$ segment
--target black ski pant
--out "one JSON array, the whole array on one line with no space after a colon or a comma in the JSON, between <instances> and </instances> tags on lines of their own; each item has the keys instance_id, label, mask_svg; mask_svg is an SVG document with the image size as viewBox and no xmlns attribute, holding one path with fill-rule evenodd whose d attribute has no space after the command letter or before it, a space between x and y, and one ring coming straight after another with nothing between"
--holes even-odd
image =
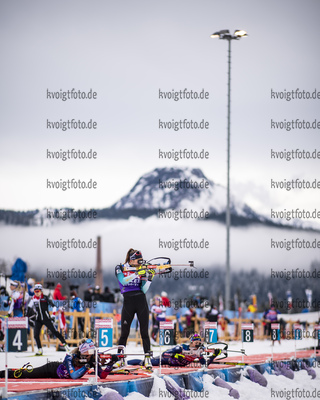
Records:
<instances>
[{"instance_id":1,"label":"black ski pant","mask_svg":"<svg viewBox=\"0 0 320 400\"><path fill-rule=\"evenodd\" d=\"M65 345L66 341L62 335L62 334L57 331L54 326L51 320L47 319L46 320L42 320L40 321L36 320L35 322L34 331L34 335L38 349L42 347L40 339L40 334L41 328L44 324L51 332L55 336Z\"/></svg>"},{"instance_id":2,"label":"black ski pant","mask_svg":"<svg viewBox=\"0 0 320 400\"><path fill-rule=\"evenodd\" d=\"M62 362L50 362L42 366L35 368L34 368L32 372L28 372L28 371L24 369L18 379L40 379L47 378L56 379L60 379L60 378L57 374L57 369L61 363ZM15 378L14 374L15 370L9 369L8 372L8 377L9 379L13 379ZM4 378L5 376L5 371L0 371L0 378Z\"/></svg>"},{"instance_id":3,"label":"black ski pant","mask_svg":"<svg viewBox=\"0 0 320 400\"><path fill-rule=\"evenodd\" d=\"M143 344L143 348L145 353L150 352L150 340L148 331L149 323L149 309L145 294L141 291L130 292L124 293L124 300L122 312L121 317L121 335L119 340L118 345L122 345L126 346L128 336L129 336L131 324L135 314L136 314L140 325L140 332Z\"/></svg>"}]
</instances>

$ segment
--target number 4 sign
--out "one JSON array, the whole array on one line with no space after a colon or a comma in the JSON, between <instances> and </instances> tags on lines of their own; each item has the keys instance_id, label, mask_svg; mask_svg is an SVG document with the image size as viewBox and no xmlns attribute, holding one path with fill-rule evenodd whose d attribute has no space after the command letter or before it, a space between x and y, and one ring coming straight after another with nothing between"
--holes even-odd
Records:
<instances>
[{"instance_id":1,"label":"number 4 sign","mask_svg":"<svg viewBox=\"0 0 320 400\"><path fill-rule=\"evenodd\" d=\"M172 321L160 321L160 327L159 338L159 342L160 346L165 345L174 345L174 325Z\"/></svg>"},{"instance_id":2,"label":"number 4 sign","mask_svg":"<svg viewBox=\"0 0 320 400\"><path fill-rule=\"evenodd\" d=\"M96 319L95 322L95 329L98 330L98 336L97 334L98 340L98 346L101 347L112 347L113 343L113 320L111 319Z\"/></svg>"},{"instance_id":3,"label":"number 4 sign","mask_svg":"<svg viewBox=\"0 0 320 400\"><path fill-rule=\"evenodd\" d=\"M27 351L27 338L28 318L24 317L16 317L12 318L8 318L8 352L14 352Z\"/></svg>"}]
</instances>

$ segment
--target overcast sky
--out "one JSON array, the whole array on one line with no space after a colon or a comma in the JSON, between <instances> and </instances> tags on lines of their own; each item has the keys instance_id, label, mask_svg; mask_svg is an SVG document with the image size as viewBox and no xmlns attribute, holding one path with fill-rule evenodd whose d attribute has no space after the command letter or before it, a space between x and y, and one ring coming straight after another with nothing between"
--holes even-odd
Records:
<instances>
[{"instance_id":1,"label":"overcast sky","mask_svg":"<svg viewBox=\"0 0 320 400\"><path fill-rule=\"evenodd\" d=\"M270 160L271 150L320 150L320 130L271 130L271 119L278 121L297 119L309 121L320 120L319 109L320 100L271 100L271 90L320 90L318 33L320 9L319 0L300 1L290 0L261 2L254 0L235 1L191 0L160 1L140 0L109 1L57 0L53 2L17 0L13 2L1 2L0 17L0 37L2 50L0 103L1 115L0 169L1 209L27 210L48 207L102 208L110 206L129 191L141 175L157 167L174 166L199 166L210 180L226 185L227 69L227 41L210 38L210 34L219 29L245 29L249 36L238 41L232 41L231 114L231 185L233 191L257 211L268 213L271 207L277 209L295 207L313 209L320 204L319 190L301 190L289 191L270 189L270 181L297 178L310 180L319 179L319 160L296 161ZM159 150L185 149L210 151L210 159L201 161L170 161L158 159ZM98 181L97 190L59 190L46 188L46 179L57 181L72 178ZM159 121L181 120L209 121L210 129L194 131L159 130ZM62 118L97 122L97 130L47 130L47 121L58 121ZM209 92L209 100L159 100L158 92L184 89ZM97 92L97 100L47 100L47 92L73 89L84 91L93 90ZM72 150L97 151L97 160L48 160L47 151Z\"/></svg>"}]
</instances>

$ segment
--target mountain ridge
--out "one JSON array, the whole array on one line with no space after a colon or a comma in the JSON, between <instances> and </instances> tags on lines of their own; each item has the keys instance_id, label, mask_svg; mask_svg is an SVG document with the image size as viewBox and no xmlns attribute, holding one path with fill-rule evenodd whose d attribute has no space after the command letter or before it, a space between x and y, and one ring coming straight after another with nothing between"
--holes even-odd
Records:
<instances>
[{"instance_id":1,"label":"mountain ridge","mask_svg":"<svg viewBox=\"0 0 320 400\"><path fill-rule=\"evenodd\" d=\"M134 185L130 191L110 207L101 209L93 209L96 219L102 218L109 219L127 219L132 216L145 219L162 211L169 210L186 210L198 212L202 211L206 212L207 217L204 219L215 220L225 224L226 212L226 188L220 184L216 184L205 176L201 169L188 167L164 167L155 169L142 175ZM57 222L67 215L67 219L74 223L78 223L88 219L88 210L77 210L77 215L69 208L55 209L46 209L23 212L7 210L0 210L0 222L10 225L39 226L50 225ZM242 226L255 223L271 226L297 229L318 230L301 220L287 221L275 220L257 212L247 204L231 194L230 201L231 225L236 226Z\"/></svg>"}]
</instances>

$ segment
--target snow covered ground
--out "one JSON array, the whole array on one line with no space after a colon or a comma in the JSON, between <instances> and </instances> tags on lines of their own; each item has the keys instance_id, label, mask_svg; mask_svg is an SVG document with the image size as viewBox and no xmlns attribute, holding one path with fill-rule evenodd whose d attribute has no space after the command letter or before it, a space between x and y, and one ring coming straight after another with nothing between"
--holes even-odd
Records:
<instances>
[{"instance_id":1,"label":"snow covered ground","mask_svg":"<svg viewBox=\"0 0 320 400\"><path fill-rule=\"evenodd\" d=\"M312 380L305 370L294 372L294 381L282 376L277 376L264 373L268 383L267 387L262 387L246 378L244 372L239 382L229 384L240 393L240 399L253 400L262 399L284 399L288 400L295 399L318 399L320 396L320 369L317 365L315 368L317 374L316 379ZM54 347L44 349L44 356L40 357L29 357L33 354L30 350L26 353L10 353L8 356L8 364L9 368L16 368L23 365L26 362L31 361L34 367L42 365L48 361L63 360L65 353L55 351ZM202 393L188 390L186 392L191 399L208 399L231 400L227 390L212 384L213 378L208 375L204 375L204 385ZM294 352L296 343L297 350L315 346L315 339L303 339L299 341L287 340L282 340L281 346L277 341L273 349L275 353L281 353ZM266 340L252 343L245 343L244 347L248 356L258 354L271 354L272 348L270 341ZM157 376L155 376L154 383L149 399L174 398L165 388L165 382ZM130 343L127 347L127 353L142 353L142 347ZM140 393L133 392L124 398L127 400L140 400L147 398ZM239 342L231 342L228 349L235 350L239 350L243 345ZM5 361L5 354L0 352L0 363L3 368ZM155 356L159 354L159 348L155 347L153 349ZM101 393L104 394L112 389L101 388Z\"/></svg>"},{"instance_id":2,"label":"snow covered ground","mask_svg":"<svg viewBox=\"0 0 320 400\"><path fill-rule=\"evenodd\" d=\"M282 340L281 343L275 342L273 349L274 353L280 353L295 352L295 342L296 344L296 350L313 347L317 342L311 338L304 338L298 341L290 340ZM245 343L244 348L248 356L259 354L270 354L271 358L272 351L271 340L265 340L263 341L257 340L252 343ZM32 357L32 363L34 367L42 365L47 361L56 361L63 360L65 356L65 352L56 352L54 346L49 348L44 346L44 355L41 357ZM18 368L22 364L30 360L30 356L33 354L29 345L28 352L20 353L8 353L8 368ZM126 349L126 353L143 353L142 347L129 342ZM242 342L229 342L228 350L239 350L242 346ZM154 356L158 356L160 353L160 348L157 346L153 346L152 351L153 349ZM1 352L0 355L0 365L4 367L5 353ZM162 351L163 351L169 347L162 347ZM127 358L140 358L135 356ZM237 354L233 354L234 357Z\"/></svg>"}]
</instances>

